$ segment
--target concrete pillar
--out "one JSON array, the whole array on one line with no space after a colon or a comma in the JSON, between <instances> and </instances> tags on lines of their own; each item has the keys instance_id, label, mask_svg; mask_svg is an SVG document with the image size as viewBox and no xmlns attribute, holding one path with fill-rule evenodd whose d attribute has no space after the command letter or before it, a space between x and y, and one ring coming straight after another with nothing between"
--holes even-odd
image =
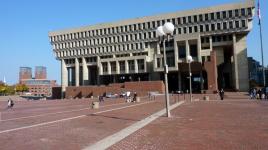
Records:
<instances>
[{"instance_id":1,"label":"concrete pillar","mask_svg":"<svg viewBox=\"0 0 268 150\"><path fill-rule=\"evenodd\" d=\"M135 70L134 68L136 74L137 72L138 74L138 63L136 58L134 61L134 66Z\"/></svg>"},{"instance_id":2,"label":"concrete pillar","mask_svg":"<svg viewBox=\"0 0 268 150\"><path fill-rule=\"evenodd\" d=\"M80 67L79 63L78 58L75 58L75 86L79 86L79 65Z\"/></svg>"},{"instance_id":3,"label":"concrete pillar","mask_svg":"<svg viewBox=\"0 0 268 150\"><path fill-rule=\"evenodd\" d=\"M109 60L107 63L108 74L110 75L111 73L111 65Z\"/></svg>"},{"instance_id":4,"label":"concrete pillar","mask_svg":"<svg viewBox=\"0 0 268 150\"><path fill-rule=\"evenodd\" d=\"M116 61L116 74L120 74L120 68L119 61Z\"/></svg>"},{"instance_id":5,"label":"concrete pillar","mask_svg":"<svg viewBox=\"0 0 268 150\"><path fill-rule=\"evenodd\" d=\"M88 85L89 83L89 76L87 64L85 59L83 56L82 60L83 74L83 85Z\"/></svg>"},{"instance_id":6,"label":"concrete pillar","mask_svg":"<svg viewBox=\"0 0 268 150\"><path fill-rule=\"evenodd\" d=\"M185 41L186 51L186 57L190 55L189 41L187 40Z\"/></svg>"},{"instance_id":7,"label":"concrete pillar","mask_svg":"<svg viewBox=\"0 0 268 150\"><path fill-rule=\"evenodd\" d=\"M212 44L213 40L212 42L212 36L210 36L209 39L210 47L210 51L214 50L213 49L213 44L212 46L213 42Z\"/></svg>"},{"instance_id":8,"label":"concrete pillar","mask_svg":"<svg viewBox=\"0 0 268 150\"><path fill-rule=\"evenodd\" d=\"M201 48L202 50L201 45L201 39L200 34L197 41L197 52L198 58L198 62L202 62L201 53Z\"/></svg>"},{"instance_id":9,"label":"concrete pillar","mask_svg":"<svg viewBox=\"0 0 268 150\"><path fill-rule=\"evenodd\" d=\"M178 56L179 54L177 44L177 42L174 38L174 54L175 60L174 58L175 62L175 65L177 68L178 64Z\"/></svg>"},{"instance_id":10,"label":"concrete pillar","mask_svg":"<svg viewBox=\"0 0 268 150\"><path fill-rule=\"evenodd\" d=\"M63 58L61 61L61 81L62 93L61 98L65 98L66 87L68 86L68 72L65 61Z\"/></svg>"},{"instance_id":11,"label":"concrete pillar","mask_svg":"<svg viewBox=\"0 0 268 150\"><path fill-rule=\"evenodd\" d=\"M238 64L237 59L238 51L236 45L236 36L237 35L233 34L233 65L232 63L233 67L232 65L233 79L234 87L235 89L239 89L238 73Z\"/></svg>"},{"instance_id":12,"label":"concrete pillar","mask_svg":"<svg viewBox=\"0 0 268 150\"><path fill-rule=\"evenodd\" d=\"M235 36L235 41L233 38L234 46L234 54L235 74L236 80L235 82L238 86L235 88L240 90L238 91L242 91L247 92L249 89L249 82L248 67L247 52L246 35L242 35L233 35L234 38Z\"/></svg>"},{"instance_id":13,"label":"concrete pillar","mask_svg":"<svg viewBox=\"0 0 268 150\"><path fill-rule=\"evenodd\" d=\"M128 62L129 61L125 60L125 73L127 73L128 75L129 71L129 67Z\"/></svg>"},{"instance_id":14,"label":"concrete pillar","mask_svg":"<svg viewBox=\"0 0 268 150\"><path fill-rule=\"evenodd\" d=\"M160 43L158 41L157 43L157 54L161 54L160 47Z\"/></svg>"}]
</instances>

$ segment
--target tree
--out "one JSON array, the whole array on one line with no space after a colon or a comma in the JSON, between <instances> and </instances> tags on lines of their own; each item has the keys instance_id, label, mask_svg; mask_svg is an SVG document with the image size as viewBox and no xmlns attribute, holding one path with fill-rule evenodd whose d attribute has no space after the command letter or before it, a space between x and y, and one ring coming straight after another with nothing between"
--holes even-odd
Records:
<instances>
[{"instance_id":1,"label":"tree","mask_svg":"<svg viewBox=\"0 0 268 150\"><path fill-rule=\"evenodd\" d=\"M26 92L30 89L24 84L17 84L15 87L16 92Z\"/></svg>"}]
</instances>

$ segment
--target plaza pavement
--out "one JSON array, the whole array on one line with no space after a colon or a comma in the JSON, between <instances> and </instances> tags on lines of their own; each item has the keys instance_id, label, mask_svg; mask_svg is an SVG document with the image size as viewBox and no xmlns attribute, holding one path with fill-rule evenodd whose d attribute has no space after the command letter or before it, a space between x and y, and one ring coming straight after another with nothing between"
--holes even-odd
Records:
<instances>
[{"instance_id":1,"label":"plaza pavement","mask_svg":"<svg viewBox=\"0 0 268 150\"><path fill-rule=\"evenodd\" d=\"M91 99L56 101L17 101L13 110L5 110L6 102L0 102L1 119L0 124L0 140L1 150L24 149L30 150L31 149L71 149L86 149L110 136L115 135L121 131L127 129L149 117L165 108L164 100L164 96L159 96L153 101L149 101L147 97L142 98L140 103L125 103L123 99L113 100L108 100L100 104L100 109L90 109ZM107 149L199 149L264 149L268 149L268 102L264 101L249 100L243 93L229 94L224 101L216 100L204 101L199 97L194 100L200 99L200 101L188 102L186 96L186 101L171 111L172 117L168 118L161 116L153 121L132 133L110 147ZM172 106L178 100L177 96L171 98ZM179 101L182 102L182 97Z\"/></svg>"}]
</instances>

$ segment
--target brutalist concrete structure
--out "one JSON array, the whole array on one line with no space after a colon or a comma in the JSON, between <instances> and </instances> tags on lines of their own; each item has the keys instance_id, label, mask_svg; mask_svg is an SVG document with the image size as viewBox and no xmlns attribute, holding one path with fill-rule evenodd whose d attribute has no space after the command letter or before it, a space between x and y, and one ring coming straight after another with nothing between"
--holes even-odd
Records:
<instances>
[{"instance_id":1,"label":"brutalist concrete structure","mask_svg":"<svg viewBox=\"0 0 268 150\"><path fill-rule=\"evenodd\" d=\"M167 55L167 61L169 69L169 87L170 91L186 91L189 87L188 66L186 62L186 56L191 55L195 61L192 64L193 82L192 86L194 91L199 92L203 90L212 91L222 88L243 91L248 91L249 85L246 38L252 27L253 18L255 9L255 1L251 0L245 2L229 4L204 8L158 15L100 24L64 30L54 31L49 33L49 37L56 57L61 63L62 92L64 93L67 86L81 86L120 83L130 81L150 81L163 80L163 45L158 42L158 38L155 31L158 26L162 25L166 22L172 22L175 26L175 31L169 42L166 43Z\"/></svg>"}]
</instances>

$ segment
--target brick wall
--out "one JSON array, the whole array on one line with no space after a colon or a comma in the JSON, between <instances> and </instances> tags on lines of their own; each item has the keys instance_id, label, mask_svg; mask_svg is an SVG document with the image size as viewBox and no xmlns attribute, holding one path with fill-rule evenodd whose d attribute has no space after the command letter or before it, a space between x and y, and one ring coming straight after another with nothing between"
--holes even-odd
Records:
<instances>
[{"instance_id":1,"label":"brick wall","mask_svg":"<svg viewBox=\"0 0 268 150\"><path fill-rule=\"evenodd\" d=\"M103 95L103 93L108 93L119 94L122 92L126 91L137 92L138 96L142 96L147 95L149 91L156 91L160 93L164 93L164 85L162 81L143 81L139 82L129 82L121 83L111 84L107 86L78 86L80 87L71 86L66 88L66 98L79 98L86 97Z\"/></svg>"}]
</instances>

